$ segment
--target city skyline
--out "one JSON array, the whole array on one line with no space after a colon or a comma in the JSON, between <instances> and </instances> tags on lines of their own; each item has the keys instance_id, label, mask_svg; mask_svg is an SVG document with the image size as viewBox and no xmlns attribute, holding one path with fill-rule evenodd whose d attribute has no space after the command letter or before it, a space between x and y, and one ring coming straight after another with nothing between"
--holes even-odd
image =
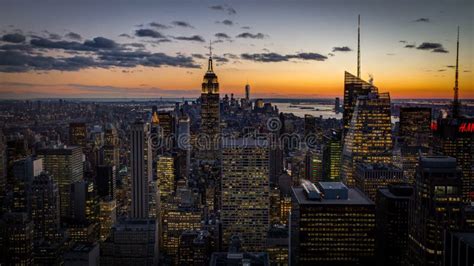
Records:
<instances>
[{"instance_id":1,"label":"city skyline","mask_svg":"<svg viewBox=\"0 0 474 266\"><path fill-rule=\"evenodd\" d=\"M246 82L252 86L252 97L279 98L322 98L343 97L343 71L356 73L357 45L357 16L361 14L361 79L368 80L374 77L374 84L383 92L390 92L391 98L452 98L453 92L457 26L460 26L459 91L460 99L474 99L472 16L473 4L468 1L441 2L433 3L422 1L411 3L407 1L356 1L351 3L320 1L298 1L290 5L283 1L253 3L245 1L228 1L224 4L210 1L185 1L186 5L164 1L132 4L122 0L115 5L107 1L96 4L89 2L75 4L71 2L61 5L54 1L40 4L28 1L5 1L3 14L0 21L0 98L117 98L198 97L202 75L207 66L209 41L213 42L213 52L222 95L234 93L238 97L243 97Z\"/></svg>"}]
</instances>

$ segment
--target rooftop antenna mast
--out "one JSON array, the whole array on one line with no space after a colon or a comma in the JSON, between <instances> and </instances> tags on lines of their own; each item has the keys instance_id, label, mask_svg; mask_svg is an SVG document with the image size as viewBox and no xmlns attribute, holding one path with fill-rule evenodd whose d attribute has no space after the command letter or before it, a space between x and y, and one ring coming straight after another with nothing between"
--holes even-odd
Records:
<instances>
[{"instance_id":1,"label":"rooftop antenna mast","mask_svg":"<svg viewBox=\"0 0 474 266\"><path fill-rule=\"evenodd\" d=\"M460 30L458 25L457 34L457 43L456 58L455 77L454 95L453 108L453 117L456 118L459 116L459 98L458 100L459 94L458 96L459 91L458 86L458 82L459 58L459 32Z\"/></svg>"},{"instance_id":2,"label":"rooftop antenna mast","mask_svg":"<svg viewBox=\"0 0 474 266\"><path fill-rule=\"evenodd\" d=\"M358 39L357 56L357 77L360 78L360 13L358 16Z\"/></svg>"},{"instance_id":3,"label":"rooftop antenna mast","mask_svg":"<svg viewBox=\"0 0 474 266\"><path fill-rule=\"evenodd\" d=\"M210 39L209 52L210 50L209 55L208 68L208 72L213 72L212 56L212 42Z\"/></svg>"}]
</instances>

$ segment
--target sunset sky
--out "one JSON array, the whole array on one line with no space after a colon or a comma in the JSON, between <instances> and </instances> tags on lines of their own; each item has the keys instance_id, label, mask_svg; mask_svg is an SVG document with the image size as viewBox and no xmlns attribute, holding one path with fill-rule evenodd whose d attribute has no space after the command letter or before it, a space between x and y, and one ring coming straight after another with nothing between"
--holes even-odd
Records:
<instances>
[{"instance_id":1,"label":"sunset sky","mask_svg":"<svg viewBox=\"0 0 474 266\"><path fill-rule=\"evenodd\" d=\"M361 74L367 81L370 74L380 91L388 91L393 98L451 98L454 81L454 69L456 50L456 27L460 25L460 98L474 98L474 0L419 1L388 0L320 1L313 0L221 1L110 1L51 1L0 0L0 98L89 97L95 98L176 97L195 97L199 95L202 78L207 66L209 41L213 42L214 68L219 80L222 94L231 93L242 96L246 81L252 86L252 97L299 98L324 98L342 96L344 71L356 73L357 15L361 14Z\"/></svg>"}]
</instances>

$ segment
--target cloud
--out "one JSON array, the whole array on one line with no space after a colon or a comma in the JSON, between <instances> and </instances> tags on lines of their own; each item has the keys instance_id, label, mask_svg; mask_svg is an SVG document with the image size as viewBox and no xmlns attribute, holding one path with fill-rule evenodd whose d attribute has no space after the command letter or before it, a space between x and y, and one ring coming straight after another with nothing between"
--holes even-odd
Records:
<instances>
[{"instance_id":1,"label":"cloud","mask_svg":"<svg viewBox=\"0 0 474 266\"><path fill-rule=\"evenodd\" d=\"M152 29L138 29L135 31L135 35L139 37L147 37L154 38L165 39L166 37L159 32L156 31Z\"/></svg>"},{"instance_id":2,"label":"cloud","mask_svg":"<svg viewBox=\"0 0 474 266\"><path fill-rule=\"evenodd\" d=\"M199 59L205 59L205 56L201 54L191 54L192 57Z\"/></svg>"},{"instance_id":3,"label":"cloud","mask_svg":"<svg viewBox=\"0 0 474 266\"><path fill-rule=\"evenodd\" d=\"M192 25L187 22L183 21L173 21L172 24L179 27L190 28L195 28Z\"/></svg>"},{"instance_id":4,"label":"cloud","mask_svg":"<svg viewBox=\"0 0 474 266\"><path fill-rule=\"evenodd\" d=\"M407 48L414 48L417 46L414 44L408 44L403 47Z\"/></svg>"},{"instance_id":5,"label":"cloud","mask_svg":"<svg viewBox=\"0 0 474 266\"><path fill-rule=\"evenodd\" d=\"M231 20L227 19L224 20L215 22L218 24L223 24L227 26L233 26L234 24L235 23Z\"/></svg>"},{"instance_id":6,"label":"cloud","mask_svg":"<svg viewBox=\"0 0 474 266\"><path fill-rule=\"evenodd\" d=\"M448 65L445 67L450 68L455 68L455 65Z\"/></svg>"},{"instance_id":7,"label":"cloud","mask_svg":"<svg viewBox=\"0 0 474 266\"><path fill-rule=\"evenodd\" d=\"M84 45L96 48L103 49L113 49L118 47L118 44L114 41L113 40L102 37L96 37L92 40L86 40L84 43Z\"/></svg>"},{"instance_id":8,"label":"cloud","mask_svg":"<svg viewBox=\"0 0 474 266\"><path fill-rule=\"evenodd\" d=\"M326 61L327 57L318 53L299 53L295 54L285 55L280 54L271 52L272 53L263 53L249 54L247 53L241 54L241 58L245 60L247 60L259 62L283 62L288 61L292 59L303 60L322 61Z\"/></svg>"},{"instance_id":9,"label":"cloud","mask_svg":"<svg viewBox=\"0 0 474 266\"><path fill-rule=\"evenodd\" d=\"M248 26L242 26L241 29L247 29L247 30L252 28Z\"/></svg>"},{"instance_id":10,"label":"cloud","mask_svg":"<svg viewBox=\"0 0 474 266\"><path fill-rule=\"evenodd\" d=\"M432 50L432 52L441 53L448 53L448 52L443 46L443 45L439 43L423 42L423 43L419 45L416 49L423 50Z\"/></svg>"},{"instance_id":11,"label":"cloud","mask_svg":"<svg viewBox=\"0 0 474 266\"><path fill-rule=\"evenodd\" d=\"M48 49L61 49L66 50L85 51L92 51L96 50L95 47L85 45L82 43L71 41L52 41L44 38L40 38L38 39L34 39L30 40L30 44L34 47L36 47Z\"/></svg>"},{"instance_id":12,"label":"cloud","mask_svg":"<svg viewBox=\"0 0 474 266\"><path fill-rule=\"evenodd\" d=\"M219 39L230 39L231 37L225 33L216 33L214 36Z\"/></svg>"},{"instance_id":13,"label":"cloud","mask_svg":"<svg viewBox=\"0 0 474 266\"><path fill-rule=\"evenodd\" d=\"M10 94L15 97L18 97L18 92L30 95L36 95L45 97L50 96L55 96L55 92L60 91L71 91L70 95L79 95L88 94L121 97L135 96L148 97L156 97L164 95L174 96L177 95L195 95L199 93L199 90L191 89L164 89L156 87L147 86L131 87L127 87L107 86L71 83L67 84L41 84L17 82L0 82L0 88L2 88L1 95ZM55 88L54 92L43 92L38 88ZM9 91L4 89L12 89Z\"/></svg>"},{"instance_id":14,"label":"cloud","mask_svg":"<svg viewBox=\"0 0 474 266\"><path fill-rule=\"evenodd\" d=\"M438 72L445 72L447 70L445 69L439 69Z\"/></svg>"},{"instance_id":15,"label":"cloud","mask_svg":"<svg viewBox=\"0 0 474 266\"><path fill-rule=\"evenodd\" d=\"M126 43L128 44L123 44L123 46L127 46L136 48L140 49L144 49L145 47L145 45L141 43Z\"/></svg>"},{"instance_id":16,"label":"cloud","mask_svg":"<svg viewBox=\"0 0 474 266\"><path fill-rule=\"evenodd\" d=\"M221 11L225 10L224 6L220 5L216 5L208 7L213 10L217 10Z\"/></svg>"},{"instance_id":17,"label":"cloud","mask_svg":"<svg viewBox=\"0 0 474 266\"><path fill-rule=\"evenodd\" d=\"M328 56L332 56L331 57L336 55L332 53L328 53Z\"/></svg>"},{"instance_id":18,"label":"cloud","mask_svg":"<svg viewBox=\"0 0 474 266\"><path fill-rule=\"evenodd\" d=\"M208 7L213 10L220 11L225 11L230 15L235 15L237 13L235 9L229 6L225 5L216 5Z\"/></svg>"},{"instance_id":19,"label":"cloud","mask_svg":"<svg viewBox=\"0 0 474 266\"><path fill-rule=\"evenodd\" d=\"M253 34L248 32L243 32L245 33L242 33L236 36L236 38L242 38L259 39L264 39L265 37L266 36L262 33Z\"/></svg>"},{"instance_id":20,"label":"cloud","mask_svg":"<svg viewBox=\"0 0 474 266\"><path fill-rule=\"evenodd\" d=\"M429 18L419 18L413 21L416 22L423 22L427 23L431 21L430 20Z\"/></svg>"},{"instance_id":21,"label":"cloud","mask_svg":"<svg viewBox=\"0 0 474 266\"><path fill-rule=\"evenodd\" d=\"M60 35L55 33L51 33L47 31L44 32L48 33L49 39L54 40L61 40L61 36Z\"/></svg>"},{"instance_id":22,"label":"cloud","mask_svg":"<svg viewBox=\"0 0 474 266\"><path fill-rule=\"evenodd\" d=\"M449 51L444 48L437 48L435 49L431 52L440 53L449 53Z\"/></svg>"},{"instance_id":23,"label":"cloud","mask_svg":"<svg viewBox=\"0 0 474 266\"><path fill-rule=\"evenodd\" d=\"M177 40L190 41L201 42L205 42L204 38L202 36L198 35L194 35L189 37L184 36L172 37Z\"/></svg>"},{"instance_id":24,"label":"cloud","mask_svg":"<svg viewBox=\"0 0 474 266\"><path fill-rule=\"evenodd\" d=\"M229 59L224 57L218 56L213 56L213 60L217 61L216 62L221 64L221 65L225 63L229 62Z\"/></svg>"},{"instance_id":25,"label":"cloud","mask_svg":"<svg viewBox=\"0 0 474 266\"><path fill-rule=\"evenodd\" d=\"M341 46L343 47L333 47L332 52L347 52L352 51L352 49L346 46Z\"/></svg>"},{"instance_id":26,"label":"cloud","mask_svg":"<svg viewBox=\"0 0 474 266\"><path fill-rule=\"evenodd\" d=\"M127 67L125 68L140 66L155 67L168 66L188 68L199 68L199 65L194 62L193 57L178 55L174 56L161 53L152 53L145 50L146 46L141 43L135 43L119 44L112 40L104 37L96 37L91 40L87 40L82 43L74 41L54 41L43 38L37 38L30 40L29 44L10 44L0 45L0 72L12 72L45 71L55 70L62 71L74 71L89 68L100 68ZM50 49L54 50L57 49L65 50L66 54L73 55L68 57L64 55L46 56L41 53ZM167 39L156 39L157 42L170 41ZM135 48L139 50L132 51L127 47Z\"/></svg>"},{"instance_id":27,"label":"cloud","mask_svg":"<svg viewBox=\"0 0 474 266\"><path fill-rule=\"evenodd\" d=\"M1 40L5 42L16 43L21 43L25 41L26 39L24 35L17 33L9 33L11 34L7 34L3 35L2 39Z\"/></svg>"},{"instance_id":28,"label":"cloud","mask_svg":"<svg viewBox=\"0 0 474 266\"><path fill-rule=\"evenodd\" d=\"M310 60L320 61L324 61L328 58L318 53L299 53L295 55L287 55L288 58L293 59Z\"/></svg>"},{"instance_id":29,"label":"cloud","mask_svg":"<svg viewBox=\"0 0 474 266\"><path fill-rule=\"evenodd\" d=\"M78 40L78 41L82 40L82 36L80 34L72 32L70 32L66 34L65 37L66 37L73 40Z\"/></svg>"},{"instance_id":30,"label":"cloud","mask_svg":"<svg viewBox=\"0 0 474 266\"><path fill-rule=\"evenodd\" d=\"M96 67L97 63L90 57L77 56L66 58L56 58L49 56L35 56L21 53L17 51L0 51L0 72L24 72L32 70L49 70L72 71L87 67Z\"/></svg>"},{"instance_id":31,"label":"cloud","mask_svg":"<svg viewBox=\"0 0 474 266\"><path fill-rule=\"evenodd\" d=\"M403 43L407 43L407 41L405 40L401 40L398 42Z\"/></svg>"},{"instance_id":32,"label":"cloud","mask_svg":"<svg viewBox=\"0 0 474 266\"><path fill-rule=\"evenodd\" d=\"M235 15L237 12L234 8L230 7L228 8L227 9L227 13L230 15Z\"/></svg>"},{"instance_id":33,"label":"cloud","mask_svg":"<svg viewBox=\"0 0 474 266\"><path fill-rule=\"evenodd\" d=\"M153 22L149 23L150 26L158 29L167 29L171 28L170 26L155 22Z\"/></svg>"},{"instance_id":34,"label":"cloud","mask_svg":"<svg viewBox=\"0 0 474 266\"><path fill-rule=\"evenodd\" d=\"M237 55L229 53L225 53L224 55L223 53L223 56L231 59L238 59L239 57Z\"/></svg>"},{"instance_id":35,"label":"cloud","mask_svg":"<svg viewBox=\"0 0 474 266\"><path fill-rule=\"evenodd\" d=\"M133 39L134 38L130 35L126 33L123 33L118 36L121 37Z\"/></svg>"}]
</instances>

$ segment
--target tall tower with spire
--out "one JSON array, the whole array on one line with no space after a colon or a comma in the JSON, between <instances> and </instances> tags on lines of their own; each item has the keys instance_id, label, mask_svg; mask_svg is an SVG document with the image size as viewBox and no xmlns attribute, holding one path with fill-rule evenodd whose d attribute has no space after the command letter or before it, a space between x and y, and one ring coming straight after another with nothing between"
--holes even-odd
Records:
<instances>
[{"instance_id":1,"label":"tall tower with spire","mask_svg":"<svg viewBox=\"0 0 474 266\"><path fill-rule=\"evenodd\" d=\"M462 168L462 188L463 200L467 203L474 202L474 168L472 167L474 164L474 118L461 114L458 92L459 50L459 29L458 27L456 62L454 92L454 97L452 107L452 114L446 118L440 117L438 118L436 131L434 131L433 146L434 153L437 154L449 156L456 158L458 167Z\"/></svg>"},{"instance_id":2,"label":"tall tower with spire","mask_svg":"<svg viewBox=\"0 0 474 266\"><path fill-rule=\"evenodd\" d=\"M361 64L360 59L360 14L358 17L357 55L357 76L354 75L348 72L345 72L344 79L344 91L343 114L343 130L342 139L344 140L345 136L349 130L350 124L356 103L359 96L365 96L372 92L376 92L377 88L375 87L369 82L362 80L360 76L360 68Z\"/></svg>"},{"instance_id":3,"label":"tall tower with spire","mask_svg":"<svg viewBox=\"0 0 474 266\"><path fill-rule=\"evenodd\" d=\"M357 78L361 79L360 78L360 13L358 16L358 40L357 57Z\"/></svg>"},{"instance_id":4,"label":"tall tower with spire","mask_svg":"<svg viewBox=\"0 0 474 266\"><path fill-rule=\"evenodd\" d=\"M213 161L218 160L220 148L220 110L219 85L217 76L214 72L213 68L212 51L212 47L210 42L210 53L208 61L208 68L204 76L202 85L201 96L201 124L200 128L201 130L203 147L201 147L202 151L202 160Z\"/></svg>"},{"instance_id":5,"label":"tall tower with spire","mask_svg":"<svg viewBox=\"0 0 474 266\"><path fill-rule=\"evenodd\" d=\"M455 118L459 117L460 113L460 105L458 97L459 97L458 94L459 89L458 86L458 80L459 60L459 27L458 25L457 34L457 43L456 58L455 77L454 94L453 107L452 114L453 118Z\"/></svg>"}]
</instances>

